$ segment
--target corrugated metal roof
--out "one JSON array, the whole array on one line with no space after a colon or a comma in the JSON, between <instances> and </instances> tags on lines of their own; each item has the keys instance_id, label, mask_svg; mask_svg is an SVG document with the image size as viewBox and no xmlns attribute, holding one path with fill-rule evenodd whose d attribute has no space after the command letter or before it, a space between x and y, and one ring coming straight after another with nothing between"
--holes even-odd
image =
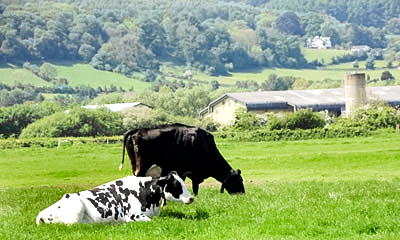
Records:
<instances>
[{"instance_id":1,"label":"corrugated metal roof","mask_svg":"<svg viewBox=\"0 0 400 240\"><path fill-rule=\"evenodd\" d=\"M112 104L94 105L90 105L82 106L83 108L88 109L95 109L104 107L114 112L122 111L122 110L133 107L141 105L146 106L148 106L139 102L134 102L132 103L122 103ZM148 107L150 107L149 105Z\"/></svg>"},{"instance_id":2,"label":"corrugated metal roof","mask_svg":"<svg viewBox=\"0 0 400 240\"><path fill-rule=\"evenodd\" d=\"M345 95L344 88L337 88L333 89L324 89L302 90L274 91L241 92L233 93L228 93L211 102L208 107L201 110L200 115L210 111L211 107L221 100L225 99L226 97L230 97L243 104L250 110L262 110L283 109L287 109L289 105L298 108L312 108L314 111L325 110L339 111L345 104ZM392 105L395 104L400 104L400 86L387 86L383 87L367 87L366 90L368 99L376 99L385 101Z\"/></svg>"}]
</instances>

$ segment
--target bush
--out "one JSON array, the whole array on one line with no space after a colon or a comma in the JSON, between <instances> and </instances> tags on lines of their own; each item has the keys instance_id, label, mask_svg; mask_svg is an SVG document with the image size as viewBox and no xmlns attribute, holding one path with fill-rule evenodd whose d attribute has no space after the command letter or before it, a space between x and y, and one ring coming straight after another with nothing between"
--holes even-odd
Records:
<instances>
[{"instance_id":1,"label":"bush","mask_svg":"<svg viewBox=\"0 0 400 240\"><path fill-rule=\"evenodd\" d=\"M209 131L216 131L219 125L212 121L195 118L190 117L176 116L169 114L163 110L157 109L141 108L139 107L125 112L123 120L123 125L126 130L131 129L138 128L153 127L159 125L163 125L175 123L180 123L203 128Z\"/></svg>"},{"instance_id":2,"label":"bush","mask_svg":"<svg viewBox=\"0 0 400 240\"><path fill-rule=\"evenodd\" d=\"M352 128L343 129L341 128L328 128L302 129L292 130L288 129L272 130L268 130L267 128L263 128L251 131L239 131L232 129L224 129L224 131L220 131L213 133L215 137L226 138L239 141L264 141L299 140L314 139L337 138L351 137L364 136L369 136L373 134L371 130L358 127L354 127Z\"/></svg>"},{"instance_id":3,"label":"bush","mask_svg":"<svg viewBox=\"0 0 400 240\"><path fill-rule=\"evenodd\" d=\"M381 128L395 128L397 124L400 124L400 111L393 108L382 102L374 102L367 105L356 110L352 116L346 119L341 117L335 122L333 127L339 128L359 127L374 130Z\"/></svg>"},{"instance_id":4,"label":"bush","mask_svg":"<svg viewBox=\"0 0 400 240\"><path fill-rule=\"evenodd\" d=\"M30 124L35 121L41 118L62 110L61 106L59 104L47 102L44 102L39 104L20 104L14 105L10 107L0 107L0 136L7 138L11 136L18 137L23 129Z\"/></svg>"},{"instance_id":5,"label":"bush","mask_svg":"<svg viewBox=\"0 0 400 240\"><path fill-rule=\"evenodd\" d=\"M260 122L255 113L249 112L243 108L239 108L236 112L235 110L235 120L233 126L233 128L241 130L252 130L260 127L261 126Z\"/></svg>"},{"instance_id":6,"label":"bush","mask_svg":"<svg viewBox=\"0 0 400 240\"><path fill-rule=\"evenodd\" d=\"M270 130L287 129L292 129L290 130L299 129L308 129L321 128L325 126L325 120L321 117L319 113L312 112L312 109L303 109L297 111L294 113L289 113L277 115L272 115L270 119L267 124L267 126Z\"/></svg>"},{"instance_id":7,"label":"bush","mask_svg":"<svg viewBox=\"0 0 400 240\"><path fill-rule=\"evenodd\" d=\"M73 137L90 136L94 137L99 136L112 136L122 134L124 130L122 123L122 115L119 113L112 112L106 109L89 110L80 107L76 107L67 112L59 112L41 119L27 126L22 132L20 136L21 138L44 137L65 137L69 136Z\"/></svg>"}]
</instances>

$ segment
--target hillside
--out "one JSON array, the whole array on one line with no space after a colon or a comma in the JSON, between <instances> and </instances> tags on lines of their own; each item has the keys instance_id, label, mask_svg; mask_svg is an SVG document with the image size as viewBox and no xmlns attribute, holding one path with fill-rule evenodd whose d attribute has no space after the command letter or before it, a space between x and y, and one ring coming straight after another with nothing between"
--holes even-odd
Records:
<instances>
[{"instance_id":1,"label":"hillside","mask_svg":"<svg viewBox=\"0 0 400 240\"><path fill-rule=\"evenodd\" d=\"M199 71L212 76L227 76L231 72L245 72L257 68L288 68L292 69L311 68L322 63L307 60L301 50L308 38L316 36L330 37L334 48L347 50L354 45L367 45L374 49L390 48L398 49L385 37L390 34L399 34L398 6L393 7L394 1L359 1L355 3L340 1L336 9L322 1L315 1L315 10L311 1L299 0L290 5L291 1L187 1L133 1L125 2L117 1L93 0L60 2L56 0L31 2L27 0L13 1L9 0L0 5L0 22L3 26L0 30L0 64L13 63L21 65L27 62L48 62L67 61L88 63L98 69L120 73L130 77L140 71L148 82L157 81L160 71L160 66L165 62ZM339 14L343 10L346 17ZM361 56L363 61L369 56ZM382 54L373 56L382 58ZM296 11L294 6L301 6Z\"/></svg>"}]
</instances>

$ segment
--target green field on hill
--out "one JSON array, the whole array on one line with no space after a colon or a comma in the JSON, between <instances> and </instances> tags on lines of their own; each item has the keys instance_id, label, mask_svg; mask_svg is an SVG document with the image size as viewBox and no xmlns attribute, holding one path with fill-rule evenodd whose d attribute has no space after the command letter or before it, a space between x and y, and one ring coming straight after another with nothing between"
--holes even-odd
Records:
<instances>
[{"instance_id":1,"label":"green field on hill","mask_svg":"<svg viewBox=\"0 0 400 240\"><path fill-rule=\"evenodd\" d=\"M130 169L127 165L122 172L118 171L122 148L121 144L102 145L98 144L65 144L58 148L14 148L0 150L0 239L126 239L134 236L139 239L398 239L400 228L400 160L400 135L388 134L373 137L295 141L265 142L238 142L227 140L215 139L222 154L234 169L241 168L247 194L237 196L219 193L220 183L211 178L200 185L199 194L192 205L183 205L176 203L169 203L163 208L160 216L153 218L151 222L122 224L40 225L35 225L35 218L38 212L55 202L65 193L81 191L130 174Z\"/></svg>"},{"instance_id":2,"label":"green field on hill","mask_svg":"<svg viewBox=\"0 0 400 240\"><path fill-rule=\"evenodd\" d=\"M274 74L280 76L290 76L316 82L324 80L343 80L345 74L355 71L365 73L372 79L379 79L383 71L390 71L396 80L400 80L400 71L395 68L386 68L387 63L383 60L375 61L376 70L365 70L365 61L359 61L359 69L354 69L352 62L345 63L334 65L329 65L331 61L332 57L339 56L350 53L350 50L337 50L333 49L325 50L303 48L302 50L306 59L309 61L324 59L326 66L315 69L298 69L276 68L255 69L245 72L231 72L231 76L210 76L203 72L192 70L193 74L193 79L195 84L207 84L214 80L226 86L234 86L237 81L254 80L260 84L268 79L269 75ZM142 91L151 87L150 83L139 80L145 78L141 73L129 78L123 75L112 72L97 70L88 64L76 63L60 63L58 64L53 64L56 68L58 73L57 78L66 78L71 86L88 85L94 88L100 87L103 88L113 85L119 88L121 87L126 90L132 88L136 91ZM24 83L29 83L38 86L51 86L51 84L39 78L27 70L19 68L0 68L0 82L13 85L17 82ZM161 67L161 71L167 80L172 81L182 81L188 85L188 80L183 79L183 75L187 68L166 64ZM393 62L394 66L398 66L399 62Z\"/></svg>"},{"instance_id":3,"label":"green field on hill","mask_svg":"<svg viewBox=\"0 0 400 240\"><path fill-rule=\"evenodd\" d=\"M121 74L116 73L107 71L98 70L87 64L74 64L70 66L66 65L55 65L58 72L58 76L64 78L68 79L70 86L78 86L84 84L88 85L92 87L109 87L113 85L119 88L121 87L126 90L132 88L136 91L142 91L146 89L150 88L150 84L146 82L133 78L129 78ZM144 77L138 74L138 77Z\"/></svg>"},{"instance_id":4,"label":"green field on hill","mask_svg":"<svg viewBox=\"0 0 400 240\"><path fill-rule=\"evenodd\" d=\"M82 85L89 86L95 88L99 87L104 88L109 88L113 85L119 88L121 87L126 90L133 88L134 91L142 91L151 87L150 83L149 83L137 79L143 77L143 76L139 74L134 78L129 78L121 74L115 73L113 72L97 70L88 64L80 64L78 63L74 64L52 64L57 70L57 78L66 78L70 86L74 87ZM13 86L17 83L27 84L31 84L35 86L52 86L52 83L47 82L33 74L32 72L22 68L11 68L0 68L0 82Z\"/></svg>"}]
</instances>

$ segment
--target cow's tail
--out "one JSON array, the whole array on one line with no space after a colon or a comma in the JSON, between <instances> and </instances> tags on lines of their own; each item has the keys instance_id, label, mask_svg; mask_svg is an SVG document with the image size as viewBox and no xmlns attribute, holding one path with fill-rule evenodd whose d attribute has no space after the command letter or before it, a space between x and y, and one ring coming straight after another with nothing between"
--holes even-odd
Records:
<instances>
[{"instance_id":1,"label":"cow's tail","mask_svg":"<svg viewBox=\"0 0 400 240\"><path fill-rule=\"evenodd\" d=\"M124 160L125 152L126 142L127 134L125 134L123 140L123 145L122 158L121 163L119 167L119 171L122 171L124 164Z\"/></svg>"},{"instance_id":2,"label":"cow's tail","mask_svg":"<svg viewBox=\"0 0 400 240\"><path fill-rule=\"evenodd\" d=\"M137 132L137 129L132 129L134 130L130 130L125 133L123 139L123 147L121 164L120 164L119 168L120 172L122 170L124 165L125 151L126 150L130 159L132 167L132 169L135 169L136 165L132 158L136 157L135 156L135 154L129 151L134 151L133 148L135 146L130 146L129 142L131 138L132 139L133 139L132 136L134 134ZM132 149L130 149L128 148L132 147Z\"/></svg>"},{"instance_id":3,"label":"cow's tail","mask_svg":"<svg viewBox=\"0 0 400 240\"><path fill-rule=\"evenodd\" d=\"M124 164L125 150L127 146L127 142L128 138L132 132L135 130L129 130L131 131L127 131L124 135L123 140L123 145L122 158L121 163L119 167L120 172L123 168Z\"/></svg>"}]
</instances>

